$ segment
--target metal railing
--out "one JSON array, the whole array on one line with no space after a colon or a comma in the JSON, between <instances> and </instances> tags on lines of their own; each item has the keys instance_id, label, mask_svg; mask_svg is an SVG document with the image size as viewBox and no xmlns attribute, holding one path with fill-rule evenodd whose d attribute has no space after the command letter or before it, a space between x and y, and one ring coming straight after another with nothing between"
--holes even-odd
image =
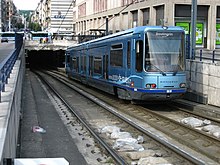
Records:
<instances>
[{"instance_id":1,"label":"metal railing","mask_svg":"<svg viewBox=\"0 0 220 165\"><path fill-rule=\"evenodd\" d=\"M210 51L212 50L207 51L207 50L200 49L199 52L198 52L196 57L199 58L200 61L205 61L203 60L208 61L209 61L213 63L220 62L220 52L215 50Z\"/></svg>"},{"instance_id":2,"label":"metal railing","mask_svg":"<svg viewBox=\"0 0 220 165\"><path fill-rule=\"evenodd\" d=\"M23 44L23 36L18 34L16 34L15 39L15 51L1 62L0 65L0 104L2 101L2 97L1 99L2 92L5 92L5 86L8 82L8 78L10 78L10 74L16 61L19 54L22 46Z\"/></svg>"}]
</instances>

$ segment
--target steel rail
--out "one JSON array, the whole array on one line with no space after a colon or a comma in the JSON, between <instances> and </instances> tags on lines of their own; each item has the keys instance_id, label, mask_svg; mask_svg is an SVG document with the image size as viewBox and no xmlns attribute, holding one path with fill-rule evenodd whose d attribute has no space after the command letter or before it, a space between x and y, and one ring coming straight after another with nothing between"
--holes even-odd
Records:
<instances>
[{"instance_id":1,"label":"steel rail","mask_svg":"<svg viewBox=\"0 0 220 165\"><path fill-rule=\"evenodd\" d=\"M98 98L76 87L69 83L64 80L56 79L58 80L63 83L64 83L68 86L82 95L108 111L116 116L125 122L126 122L130 125L131 125L136 129L150 137L156 141L170 149L184 158L195 164L205 165L207 163L202 160L181 149L173 144L172 144L156 135L150 131L140 126L136 123L130 119L123 116L119 113L117 111L115 108L107 104ZM55 76L50 74L52 76L55 78L56 78ZM54 72L53 74L55 74Z\"/></svg>"},{"instance_id":2,"label":"steel rail","mask_svg":"<svg viewBox=\"0 0 220 165\"><path fill-rule=\"evenodd\" d=\"M74 110L62 97L57 91L56 89L51 86L47 80L42 77L39 73L35 72L34 73L38 75L38 76L50 89L65 105L76 117L86 128L97 141L104 147L117 163L120 164L124 165L128 164L124 159L115 152L116 151L111 148L113 147L110 147L107 143L103 141L99 135L94 131L93 130L85 120L83 120L83 117L82 117L76 112Z\"/></svg>"},{"instance_id":3,"label":"steel rail","mask_svg":"<svg viewBox=\"0 0 220 165\"><path fill-rule=\"evenodd\" d=\"M170 118L163 114L161 114L155 111L146 109L147 108L140 107L140 109L142 109L146 111L150 114L156 117L158 117L166 121L170 121L167 123L173 123L179 127L180 127L185 130L189 130L188 132L196 133L200 139L205 140L206 140L208 144L208 142L213 142L213 144L215 147L217 143L219 147L220 141L220 139L218 138L196 129L181 123L182 122L179 122ZM192 148L197 150L201 153L205 155L210 158L219 162L219 158L214 155L210 154L210 150L206 150L204 146L202 144L203 149L198 149L196 143L194 143L189 139L186 137L181 141L185 141L186 145L191 147ZM168 131L171 137L172 137L176 139L180 139L181 137L176 134L172 133ZM160 129L160 125L156 125L154 122L153 126L159 129ZM168 135L167 131L168 130L164 131L163 130L161 131ZM151 125L153 124L148 124Z\"/></svg>"}]
</instances>

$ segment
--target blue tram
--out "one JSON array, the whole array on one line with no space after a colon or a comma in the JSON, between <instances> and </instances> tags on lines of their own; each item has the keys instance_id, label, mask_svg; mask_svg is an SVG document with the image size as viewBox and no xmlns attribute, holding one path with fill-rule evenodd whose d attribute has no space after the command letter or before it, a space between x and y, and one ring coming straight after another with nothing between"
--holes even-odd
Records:
<instances>
[{"instance_id":1,"label":"blue tram","mask_svg":"<svg viewBox=\"0 0 220 165\"><path fill-rule=\"evenodd\" d=\"M69 47L66 51L65 66L66 72L68 76L89 85L115 95L122 99L129 100L170 100L180 98L186 91L185 55L185 36L184 31L181 27L144 26L142 27L138 27L121 32Z\"/></svg>"}]
</instances>

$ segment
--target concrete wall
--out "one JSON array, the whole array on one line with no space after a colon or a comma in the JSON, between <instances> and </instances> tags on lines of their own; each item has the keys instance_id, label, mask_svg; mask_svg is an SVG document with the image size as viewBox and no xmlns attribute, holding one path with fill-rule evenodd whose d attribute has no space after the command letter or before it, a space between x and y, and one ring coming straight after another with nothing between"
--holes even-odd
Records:
<instances>
[{"instance_id":1,"label":"concrete wall","mask_svg":"<svg viewBox=\"0 0 220 165\"><path fill-rule=\"evenodd\" d=\"M197 61L187 60L187 68L186 66L187 72L188 92L190 92L186 95L186 99L192 100L194 101L212 105L216 106L220 106L220 78L220 65L214 64L216 63L203 62Z\"/></svg>"},{"instance_id":2,"label":"concrete wall","mask_svg":"<svg viewBox=\"0 0 220 165\"><path fill-rule=\"evenodd\" d=\"M6 84L6 91L2 93L2 101L0 104L0 117L1 115L0 122L0 165L3 165L3 159L6 158L15 158L16 156L16 151L18 139L19 125L20 116L21 104L21 97L22 85L25 68L25 62L23 53L23 49L21 49L20 56L16 62L10 75L10 77L8 80L8 84Z\"/></svg>"}]
</instances>

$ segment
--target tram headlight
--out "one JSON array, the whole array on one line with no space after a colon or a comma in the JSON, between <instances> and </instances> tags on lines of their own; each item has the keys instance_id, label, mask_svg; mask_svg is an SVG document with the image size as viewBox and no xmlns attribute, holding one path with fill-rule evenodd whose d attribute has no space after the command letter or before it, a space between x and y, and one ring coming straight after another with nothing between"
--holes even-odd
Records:
<instances>
[{"instance_id":1,"label":"tram headlight","mask_svg":"<svg viewBox=\"0 0 220 165\"><path fill-rule=\"evenodd\" d=\"M151 85L150 84L146 84L146 88L151 88Z\"/></svg>"},{"instance_id":2,"label":"tram headlight","mask_svg":"<svg viewBox=\"0 0 220 165\"><path fill-rule=\"evenodd\" d=\"M156 88L156 84L146 84L146 88L150 89L154 88L152 89Z\"/></svg>"},{"instance_id":3,"label":"tram headlight","mask_svg":"<svg viewBox=\"0 0 220 165\"><path fill-rule=\"evenodd\" d=\"M134 87L134 83L133 80L130 84L131 87Z\"/></svg>"},{"instance_id":4,"label":"tram headlight","mask_svg":"<svg viewBox=\"0 0 220 165\"><path fill-rule=\"evenodd\" d=\"M186 84L185 83L181 83L179 86L181 87L179 88L185 88L186 86Z\"/></svg>"}]
</instances>

